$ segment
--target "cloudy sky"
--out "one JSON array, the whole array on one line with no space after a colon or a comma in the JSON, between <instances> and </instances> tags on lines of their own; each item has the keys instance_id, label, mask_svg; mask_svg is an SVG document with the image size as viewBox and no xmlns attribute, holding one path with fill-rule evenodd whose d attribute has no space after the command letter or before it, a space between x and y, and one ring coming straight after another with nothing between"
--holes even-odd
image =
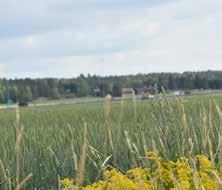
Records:
<instances>
[{"instance_id":1,"label":"cloudy sky","mask_svg":"<svg viewBox=\"0 0 222 190\"><path fill-rule=\"evenodd\" d=\"M178 72L196 70L222 70L222 0L18 0L0 0L0 77L8 77L12 78L17 77L74 77L82 73L86 74L88 73L100 75L111 75L159 72Z\"/></svg>"}]
</instances>

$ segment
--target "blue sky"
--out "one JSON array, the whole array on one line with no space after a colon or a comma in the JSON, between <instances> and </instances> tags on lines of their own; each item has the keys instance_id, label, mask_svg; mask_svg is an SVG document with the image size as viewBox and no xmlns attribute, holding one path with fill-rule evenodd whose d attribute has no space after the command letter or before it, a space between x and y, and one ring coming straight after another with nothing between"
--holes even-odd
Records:
<instances>
[{"instance_id":1,"label":"blue sky","mask_svg":"<svg viewBox=\"0 0 222 190\"><path fill-rule=\"evenodd\" d=\"M74 77L80 74L115 75L157 72L175 72L209 70L222 70L222 0L80 0L5 0L0 0L0 77L20 78L29 77Z\"/></svg>"}]
</instances>

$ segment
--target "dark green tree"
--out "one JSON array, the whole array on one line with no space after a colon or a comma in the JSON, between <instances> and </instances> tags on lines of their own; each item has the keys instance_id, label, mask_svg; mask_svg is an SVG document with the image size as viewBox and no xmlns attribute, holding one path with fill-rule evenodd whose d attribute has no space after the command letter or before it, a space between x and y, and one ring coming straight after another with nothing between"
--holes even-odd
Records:
<instances>
[{"instance_id":1,"label":"dark green tree","mask_svg":"<svg viewBox=\"0 0 222 190\"><path fill-rule=\"evenodd\" d=\"M18 91L18 101L21 102L27 102L32 101L32 93L30 87L27 86L23 86L19 88Z\"/></svg>"},{"instance_id":2,"label":"dark green tree","mask_svg":"<svg viewBox=\"0 0 222 190\"><path fill-rule=\"evenodd\" d=\"M112 90L112 94L114 97L118 97L122 96L122 87L120 83L114 83Z\"/></svg>"}]
</instances>

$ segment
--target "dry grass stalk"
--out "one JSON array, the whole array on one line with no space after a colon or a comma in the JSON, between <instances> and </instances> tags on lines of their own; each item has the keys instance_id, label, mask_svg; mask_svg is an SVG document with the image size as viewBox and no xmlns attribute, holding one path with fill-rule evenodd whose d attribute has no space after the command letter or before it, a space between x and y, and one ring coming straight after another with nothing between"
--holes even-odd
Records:
<instances>
[{"instance_id":1,"label":"dry grass stalk","mask_svg":"<svg viewBox=\"0 0 222 190\"><path fill-rule=\"evenodd\" d=\"M85 172L85 167L87 155L88 146L87 137L87 128L85 123L84 132L84 140L81 153L81 157L79 163L78 171L77 180L77 184L78 186L82 186L84 184Z\"/></svg>"},{"instance_id":2,"label":"dry grass stalk","mask_svg":"<svg viewBox=\"0 0 222 190\"><path fill-rule=\"evenodd\" d=\"M2 169L3 176L5 179L6 181L7 177L6 173L2 160L0 158L0 170L1 168L0 172Z\"/></svg>"},{"instance_id":3,"label":"dry grass stalk","mask_svg":"<svg viewBox=\"0 0 222 190\"><path fill-rule=\"evenodd\" d=\"M16 181L17 185L19 184L20 168L20 145L22 137L23 128L20 128L20 115L19 108L17 105L16 110L16 142L15 146L16 156Z\"/></svg>"},{"instance_id":4,"label":"dry grass stalk","mask_svg":"<svg viewBox=\"0 0 222 190\"><path fill-rule=\"evenodd\" d=\"M117 135L116 139L115 148L114 147L115 153L113 155L114 160L114 164L117 165L117 161L119 152L118 151L120 146L121 130L121 122L123 117L124 109L124 100L125 98L124 94L122 94L120 104L120 109L119 120L117 128Z\"/></svg>"},{"instance_id":5,"label":"dry grass stalk","mask_svg":"<svg viewBox=\"0 0 222 190\"><path fill-rule=\"evenodd\" d=\"M15 146L16 156L16 186L15 190L19 190L22 189L22 188L25 184L32 176L32 174L31 173L20 182L20 145L21 143L23 130L24 128L20 126L20 116L19 107L17 104L16 111L16 142Z\"/></svg>"},{"instance_id":6,"label":"dry grass stalk","mask_svg":"<svg viewBox=\"0 0 222 190\"><path fill-rule=\"evenodd\" d=\"M0 173L2 170L3 178L4 176L4 180L3 184L4 184L7 182L8 178L7 177L5 168L3 163L1 159L0 160ZM5 186L7 185L3 185Z\"/></svg>"},{"instance_id":7,"label":"dry grass stalk","mask_svg":"<svg viewBox=\"0 0 222 190\"><path fill-rule=\"evenodd\" d=\"M73 161L74 169L74 173L77 173L78 169L78 161L77 156L75 152L74 145L72 145Z\"/></svg>"},{"instance_id":8,"label":"dry grass stalk","mask_svg":"<svg viewBox=\"0 0 222 190\"><path fill-rule=\"evenodd\" d=\"M32 178L32 174L30 174L25 178L18 184L17 185L15 190L21 190L22 188L26 183L26 182Z\"/></svg>"},{"instance_id":9,"label":"dry grass stalk","mask_svg":"<svg viewBox=\"0 0 222 190\"><path fill-rule=\"evenodd\" d=\"M105 148L104 153L105 157L108 157L109 152L109 148L110 146L113 152L114 150L114 148L112 139L112 135L109 123L110 114L111 110L111 99L112 99L111 95L107 95L105 98L104 106L105 122L106 131L105 138Z\"/></svg>"},{"instance_id":10,"label":"dry grass stalk","mask_svg":"<svg viewBox=\"0 0 222 190\"><path fill-rule=\"evenodd\" d=\"M8 190L12 190L12 184L11 179L11 175L9 170L7 170L7 177L8 175L7 179L8 185Z\"/></svg>"}]
</instances>

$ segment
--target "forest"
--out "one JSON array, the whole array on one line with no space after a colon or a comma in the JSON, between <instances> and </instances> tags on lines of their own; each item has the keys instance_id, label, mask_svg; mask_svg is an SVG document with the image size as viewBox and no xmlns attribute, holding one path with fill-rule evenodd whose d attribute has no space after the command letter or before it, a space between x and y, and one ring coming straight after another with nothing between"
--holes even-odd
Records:
<instances>
[{"instance_id":1,"label":"forest","mask_svg":"<svg viewBox=\"0 0 222 190\"><path fill-rule=\"evenodd\" d=\"M195 72L173 73L161 73L139 74L135 75L115 76L108 76L102 77L88 74L87 76L81 74L81 75L75 78L69 78L71 79L64 78L60 79L54 78L45 78L33 79L29 78L21 79L0 79L0 103L6 103L9 99L14 102L23 101L31 101L43 97L50 99L70 98L79 97L94 96L98 96L102 97L106 95L106 94L110 94L115 97L121 96L122 88L139 88L156 86L158 92L161 92L162 86L165 89L170 91L182 89L184 90L201 89L222 89L222 71L206 71L202 72Z\"/></svg>"}]
</instances>

